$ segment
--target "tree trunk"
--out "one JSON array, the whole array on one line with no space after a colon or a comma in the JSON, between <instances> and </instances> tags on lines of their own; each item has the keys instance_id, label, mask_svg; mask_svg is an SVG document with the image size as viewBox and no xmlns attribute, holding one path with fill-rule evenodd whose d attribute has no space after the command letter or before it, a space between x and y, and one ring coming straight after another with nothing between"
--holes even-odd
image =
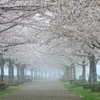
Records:
<instances>
[{"instance_id":1,"label":"tree trunk","mask_svg":"<svg viewBox=\"0 0 100 100\"><path fill-rule=\"evenodd\" d=\"M1 55L0 60L1 72L1 73L0 77L1 75L0 80L2 83L4 80L4 69L5 59L1 58L3 57Z\"/></svg>"},{"instance_id":2,"label":"tree trunk","mask_svg":"<svg viewBox=\"0 0 100 100\"><path fill-rule=\"evenodd\" d=\"M97 82L97 77L96 68L96 64L94 55L92 55L90 61L90 67L89 78L89 82L94 81L92 82Z\"/></svg>"},{"instance_id":3,"label":"tree trunk","mask_svg":"<svg viewBox=\"0 0 100 100\"><path fill-rule=\"evenodd\" d=\"M73 77L75 81L76 79L76 74L75 65L73 63Z\"/></svg>"},{"instance_id":4,"label":"tree trunk","mask_svg":"<svg viewBox=\"0 0 100 100\"><path fill-rule=\"evenodd\" d=\"M71 67L67 66L65 66L65 70L64 75L63 77L65 81L67 81L71 79L72 79L71 73L72 73Z\"/></svg>"},{"instance_id":5,"label":"tree trunk","mask_svg":"<svg viewBox=\"0 0 100 100\"><path fill-rule=\"evenodd\" d=\"M41 71L39 71L39 78L41 78Z\"/></svg>"},{"instance_id":6,"label":"tree trunk","mask_svg":"<svg viewBox=\"0 0 100 100\"><path fill-rule=\"evenodd\" d=\"M36 80L37 76L37 72L38 71L34 70L34 77Z\"/></svg>"},{"instance_id":7,"label":"tree trunk","mask_svg":"<svg viewBox=\"0 0 100 100\"><path fill-rule=\"evenodd\" d=\"M14 69L12 63L9 63L9 81L11 84L14 79Z\"/></svg>"},{"instance_id":8,"label":"tree trunk","mask_svg":"<svg viewBox=\"0 0 100 100\"><path fill-rule=\"evenodd\" d=\"M65 65L65 68L63 78L65 80L67 80L68 76L67 75L67 67Z\"/></svg>"},{"instance_id":9,"label":"tree trunk","mask_svg":"<svg viewBox=\"0 0 100 100\"><path fill-rule=\"evenodd\" d=\"M70 72L71 76L71 79L73 79L73 64L71 64L71 74Z\"/></svg>"},{"instance_id":10,"label":"tree trunk","mask_svg":"<svg viewBox=\"0 0 100 100\"><path fill-rule=\"evenodd\" d=\"M65 76L67 82L71 77L70 76L70 67L68 66L66 66L66 69Z\"/></svg>"},{"instance_id":11,"label":"tree trunk","mask_svg":"<svg viewBox=\"0 0 100 100\"><path fill-rule=\"evenodd\" d=\"M24 74L24 67L22 65L20 68L20 79L23 80L25 79Z\"/></svg>"},{"instance_id":12,"label":"tree trunk","mask_svg":"<svg viewBox=\"0 0 100 100\"><path fill-rule=\"evenodd\" d=\"M5 66L1 65L1 79L0 77L1 80L0 81L3 82L4 80L3 81L4 75L4 67Z\"/></svg>"},{"instance_id":13,"label":"tree trunk","mask_svg":"<svg viewBox=\"0 0 100 100\"><path fill-rule=\"evenodd\" d=\"M27 70L26 68L25 71L25 79L28 79Z\"/></svg>"},{"instance_id":14,"label":"tree trunk","mask_svg":"<svg viewBox=\"0 0 100 100\"><path fill-rule=\"evenodd\" d=\"M33 70L31 70L31 78L33 78Z\"/></svg>"},{"instance_id":15,"label":"tree trunk","mask_svg":"<svg viewBox=\"0 0 100 100\"><path fill-rule=\"evenodd\" d=\"M17 66L17 80L21 79L20 78L19 66Z\"/></svg>"},{"instance_id":16,"label":"tree trunk","mask_svg":"<svg viewBox=\"0 0 100 100\"><path fill-rule=\"evenodd\" d=\"M96 63L94 55L93 58L93 82L97 82L97 76L96 67Z\"/></svg>"},{"instance_id":17,"label":"tree trunk","mask_svg":"<svg viewBox=\"0 0 100 100\"><path fill-rule=\"evenodd\" d=\"M86 70L85 61L83 59L82 66L82 82L86 82Z\"/></svg>"}]
</instances>

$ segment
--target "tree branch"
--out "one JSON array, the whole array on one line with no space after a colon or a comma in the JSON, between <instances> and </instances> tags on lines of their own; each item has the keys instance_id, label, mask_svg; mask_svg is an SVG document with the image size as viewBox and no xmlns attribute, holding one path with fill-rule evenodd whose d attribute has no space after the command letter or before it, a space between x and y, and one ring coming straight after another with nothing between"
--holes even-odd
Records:
<instances>
[{"instance_id":1,"label":"tree branch","mask_svg":"<svg viewBox=\"0 0 100 100\"><path fill-rule=\"evenodd\" d=\"M48 5L46 6L22 6L10 7L0 7L2 10L8 11L9 9L9 11L12 10L27 11L34 11L38 9L49 7L54 6L52 5ZM33 7L37 7L38 8L33 8ZM30 8L29 9L29 7L30 7Z\"/></svg>"},{"instance_id":2,"label":"tree branch","mask_svg":"<svg viewBox=\"0 0 100 100\"><path fill-rule=\"evenodd\" d=\"M15 24L7 28L0 31L0 33L1 33L10 29L13 28L13 27L18 25L18 23Z\"/></svg>"},{"instance_id":3,"label":"tree branch","mask_svg":"<svg viewBox=\"0 0 100 100\"><path fill-rule=\"evenodd\" d=\"M0 22L0 24L6 24L11 23L16 20L19 19L25 15L21 15L23 16L20 16L14 19L7 22Z\"/></svg>"}]
</instances>

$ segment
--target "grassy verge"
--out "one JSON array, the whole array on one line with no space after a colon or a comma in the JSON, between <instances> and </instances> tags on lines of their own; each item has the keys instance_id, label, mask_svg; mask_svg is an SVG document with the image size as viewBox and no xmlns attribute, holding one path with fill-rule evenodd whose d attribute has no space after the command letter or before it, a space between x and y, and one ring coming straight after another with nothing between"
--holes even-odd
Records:
<instances>
[{"instance_id":1,"label":"grassy verge","mask_svg":"<svg viewBox=\"0 0 100 100\"><path fill-rule=\"evenodd\" d=\"M91 92L91 90L89 89L83 89L83 87L80 87L75 85L71 85L67 82L61 82L67 89L75 94L80 96L81 98L82 96L82 100L100 100L100 92Z\"/></svg>"},{"instance_id":2,"label":"grassy verge","mask_svg":"<svg viewBox=\"0 0 100 100\"><path fill-rule=\"evenodd\" d=\"M25 83L26 84L21 84L18 86L10 86L4 91L0 91L0 100L7 95L19 90L22 88L23 88L34 82L33 80L33 82Z\"/></svg>"}]
</instances>

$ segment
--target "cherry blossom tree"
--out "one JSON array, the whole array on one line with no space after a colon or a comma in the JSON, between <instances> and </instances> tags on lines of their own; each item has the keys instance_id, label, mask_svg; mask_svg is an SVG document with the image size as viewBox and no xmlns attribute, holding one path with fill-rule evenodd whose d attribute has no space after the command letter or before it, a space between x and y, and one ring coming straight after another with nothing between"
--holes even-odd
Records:
<instances>
[{"instance_id":1,"label":"cherry blossom tree","mask_svg":"<svg viewBox=\"0 0 100 100\"><path fill-rule=\"evenodd\" d=\"M28 64L32 66L32 64L33 66L35 61L40 61L45 62L45 60L41 60L46 56L50 55L49 59L55 55L60 58L62 59L62 55L73 61L74 63L79 64L83 67L83 71L84 70L82 75L85 77L85 67L84 60L86 63L90 62L90 77L92 72L92 76L93 81L96 81L96 68L97 60L99 64L100 49L100 38L98 37L100 32L100 17L99 19L100 11L100 1L98 0L67 0L23 0L25 1L19 0L1 0L0 3L0 45L3 49L2 55L3 53L4 58L10 58L16 62L17 63ZM66 61L68 66L72 64L71 63L70 61L63 60ZM56 60L58 59L55 59L55 63L57 63ZM49 68L50 66L46 67ZM41 67L38 68L42 69Z\"/></svg>"}]
</instances>

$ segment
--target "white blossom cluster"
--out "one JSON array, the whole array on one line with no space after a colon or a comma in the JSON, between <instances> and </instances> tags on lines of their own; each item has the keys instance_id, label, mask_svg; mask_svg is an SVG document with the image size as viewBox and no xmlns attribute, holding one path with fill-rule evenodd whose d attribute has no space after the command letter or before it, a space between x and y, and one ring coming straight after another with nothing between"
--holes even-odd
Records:
<instances>
[{"instance_id":1,"label":"white blossom cluster","mask_svg":"<svg viewBox=\"0 0 100 100\"><path fill-rule=\"evenodd\" d=\"M40 66L46 66L45 60L48 58L49 59L48 55L55 58L54 54L55 55L59 58L58 62L65 63L65 60L69 66L71 62L76 62L81 63L84 58L87 62L89 59L89 55L93 55L98 59L99 59L100 53L100 36L99 38L100 32L100 1L98 0L0 0L0 47L8 50L6 52L2 51L2 54L3 52L5 58L9 58L13 59L17 62L23 63L26 64L34 65L34 62L40 63L38 61L42 60L43 65ZM63 57L67 58L67 60L65 59L64 61ZM54 61L55 63L59 63L55 61ZM50 67L52 66L47 66Z\"/></svg>"}]
</instances>

